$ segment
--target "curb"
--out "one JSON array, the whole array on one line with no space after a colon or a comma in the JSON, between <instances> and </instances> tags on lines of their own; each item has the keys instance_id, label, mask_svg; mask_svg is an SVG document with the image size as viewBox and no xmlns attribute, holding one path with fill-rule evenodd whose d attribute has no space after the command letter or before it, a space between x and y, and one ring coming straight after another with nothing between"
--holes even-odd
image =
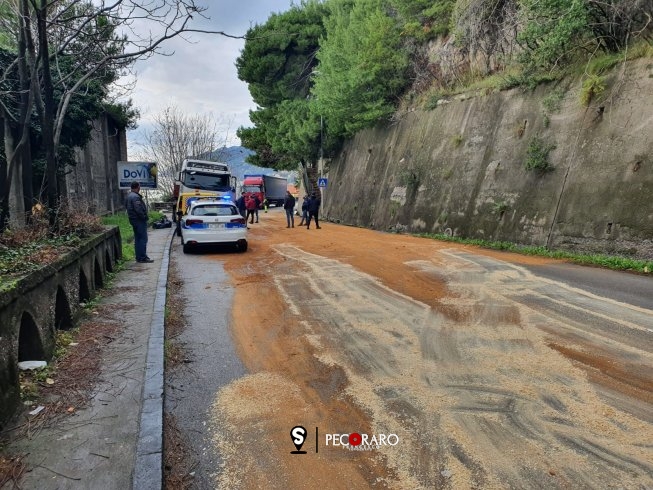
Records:
<instances>
[{"instance_id":1,"label":"curb","mask_svg":"<svg viewBox=\"0 0 653 490\"><path fill-rule=\"evenodd\" d=\"M163 486L163 414L164 392L164 329L166 296L169 261L169 254L174 232L164 248L156 289L156 293L149 340L148 345L139 429L134 467L134 472L132 488L140 490L161 490Z\"/></svg>"}]
</instances>

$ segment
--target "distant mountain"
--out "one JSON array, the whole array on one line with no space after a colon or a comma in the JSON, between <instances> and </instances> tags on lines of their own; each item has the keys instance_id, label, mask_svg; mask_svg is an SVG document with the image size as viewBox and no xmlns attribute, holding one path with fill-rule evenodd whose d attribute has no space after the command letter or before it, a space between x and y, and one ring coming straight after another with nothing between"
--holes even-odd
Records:
<instances>
[{"instance_id":1,"label":"distant mountain","mask_svg":"<svg viewBox=\"0 0 653 490\"><path fill-rule=\"evenodd\" d=\"M289 183L294 183L297 179L298 171L280 171L270 168L255 166L245 161L248 156L254 154L254 152L241 146L234 146L230 147L223 147L215 150L205 156L206 159L224 162L228 164L232 173L237 177L239 183L244 179L244 175L249 174L274 175L287 177Z\"/></svg>"}]
</instances>

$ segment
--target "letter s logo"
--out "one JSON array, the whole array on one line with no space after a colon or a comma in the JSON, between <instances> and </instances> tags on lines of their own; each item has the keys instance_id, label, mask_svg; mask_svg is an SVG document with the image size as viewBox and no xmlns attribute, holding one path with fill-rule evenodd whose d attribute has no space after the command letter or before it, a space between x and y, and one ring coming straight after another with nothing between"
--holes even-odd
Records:
<instances>
[{"instance_id":1,"label":"letter s logo","mask_svg":"<svg viewBox=\"0 0 653 490\"><path fill-rule=\"evenodd\" d=\"M306 454L306 451L301 451L301 447L302 447L306 439L307 431L303 426L296 426L291 429L290 433L292 441L296 448L296 451L291 451L291 454Z\"/></svg>"}]
</instances>

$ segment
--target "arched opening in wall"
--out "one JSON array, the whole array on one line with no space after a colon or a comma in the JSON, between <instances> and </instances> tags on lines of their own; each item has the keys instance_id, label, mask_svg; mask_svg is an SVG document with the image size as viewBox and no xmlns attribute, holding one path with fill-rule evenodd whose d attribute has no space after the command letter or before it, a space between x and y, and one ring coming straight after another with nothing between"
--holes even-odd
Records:
<instances>
[{"instance_id":1,"label":"arched opening in wall","mask_svg":"<svg viewBox=\"0 0 653 490\"><path fill-rule=\"evenodd\" d=\"M105 253L105 258L106 270L109 272L113 272L113 264L108 249L107 249Z\"/></svg>"},{"instance_id":2,"label":"arched opening in wall","mask_svg":"<svg viewBox=\"0 0 653 490\"><path fill-rule=\"evenodd\" d=\"M91 293L88 285L88 281L84 273L83 269L80 269L79 284L79 303L85 303L91 299Z\"/></svg>"},{"instance_id":3,"label":"arched opening in wall","mask_svg":"<svg viewBox=\"0 0 653 490\"><path fill-rule=\"evenodd\" d=\"M73 328L73 321L71 313L71 309L68 300L62 287L60 286L57 291L55 310L55 326L56 330L68 330Z\"/></svg>"},{"instance_id":4,"label":"arched opening in wall","mask_svg":"<svg viewBox=\"0 0 653 490\"><path fill-rule=\"evenodd\" d=\"M46 360L42 342L37 325L32 317L29 313L24 312L21 319L19 334L18 357L18 362L33 360Z\"/></svg>"},{"instance_id":5,"label":"arched opening in wall","mask_svg":"<svg viewBox=\"0 0 653 490\"><path fill-rule=\"evenodd\" d=\"M96 289L102 288L103 286L103 281L102 270L98 260L97 261L97 257L95 260L94 275L94 282Z\"/></svg>"}]
</instances>

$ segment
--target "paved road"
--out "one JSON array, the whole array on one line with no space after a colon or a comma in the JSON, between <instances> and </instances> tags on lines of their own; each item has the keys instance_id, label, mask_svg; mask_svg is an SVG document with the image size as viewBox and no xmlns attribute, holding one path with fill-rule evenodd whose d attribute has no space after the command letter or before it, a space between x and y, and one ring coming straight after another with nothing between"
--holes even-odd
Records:
<instances>
[{"instance_id":1,"label":"paved road","mask_svg":"<svg viewBox=\"0 0 653 490\"><path fill-rule=\"evenodd\" d=\"M638 489L653 486L653 279L566 264L324 223L321 230L286 229L282 214L272 212L250 231L250 250L245 254L215 254L182 257L183 263L199 265L198 274L208 274L222 264L234 288L229 327L234 348L225 357L231 360L236 351L245 368L207 389L213 449L223 460L212 482L220 488L591 488L616 487ZM358 432L370 436L395 434L400 443L356 452L329 444L328 435ZM295 424L310 428L303 457L293 455L289 431ZM194 292L213 284L192 281ZM194 304L193 310L205 308L206 300Z\"/></svg>"},{"instance_id":2,"label":"paved road","mask_svg":"<svg viewBox=\"0 0 653 490\"><path fill-rule=\"evenodd\" d=\"M229 329L233 289L223 268L222 260L228 260L230 251L205 254L200 253L189 255L183 254L177 237L171 248L171 264L184 279L183 288L173 294L180 294L185 300L184 314L187 325L175 342L183 347L189 362L167 371L166 384L165 411L175 416L180 431L184 434L196 465L194 471L193 488L209 489L214 487L213 474L219 470L221 459L212 441L211 406L219 389L244 374L244 369L234 349Z\"/></svg>"},{"instance_id":3,"label":"paved road","mask_svg":"<svg viewBox=\"0 0 653 490\"><path fill-rule=\"evenodd\" d=\"M599 268L568 264L556 263L552 264L525 266L529 270L540 277L551 279L579 288L599 296L603 296L621 302L648 309L653 311L653 279L649 276L620 272Z\"/></svg>"}]
</instances>

